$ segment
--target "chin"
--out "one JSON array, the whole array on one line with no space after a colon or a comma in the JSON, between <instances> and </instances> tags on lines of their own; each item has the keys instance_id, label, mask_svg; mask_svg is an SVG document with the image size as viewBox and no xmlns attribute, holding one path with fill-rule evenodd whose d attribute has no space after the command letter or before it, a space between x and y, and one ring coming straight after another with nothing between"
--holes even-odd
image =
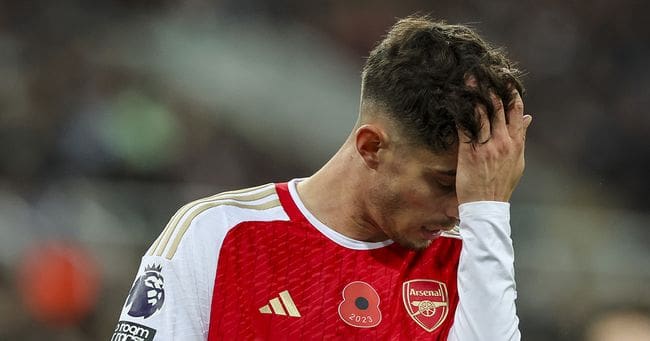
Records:
<instances>
[{"instance_id":1,"label":"chin","mask_svg":"<svg viewBox=\"0 0 650 341\"><path fill-rule=\"evenodd\" d=\"M420 240L416 241L410 240L396 240L397 243L401 246L407 249L414 251L421 251L427 248L431 245L432 241L433 240Z\"/></svg>"}]
</instances>

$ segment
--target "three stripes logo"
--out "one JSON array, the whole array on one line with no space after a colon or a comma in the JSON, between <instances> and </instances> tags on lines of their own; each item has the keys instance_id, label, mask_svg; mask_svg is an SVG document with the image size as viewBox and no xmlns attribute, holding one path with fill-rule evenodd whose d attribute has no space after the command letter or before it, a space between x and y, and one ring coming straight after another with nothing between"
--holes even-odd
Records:
<instances>
[{"instance_id":1,"label":"three stripes logo","mask_svg":"<svg viewBox=\"0 0 650 341\"><path fill-rule=\"evenodd\" d=\"M265 314L272 314L285 316L288 315L292 317L301 317L300 313L297 308L287 289L279 293L279 297L272 298L269 303L259 308L260 313Z\"/></svg>"}]
</instances>

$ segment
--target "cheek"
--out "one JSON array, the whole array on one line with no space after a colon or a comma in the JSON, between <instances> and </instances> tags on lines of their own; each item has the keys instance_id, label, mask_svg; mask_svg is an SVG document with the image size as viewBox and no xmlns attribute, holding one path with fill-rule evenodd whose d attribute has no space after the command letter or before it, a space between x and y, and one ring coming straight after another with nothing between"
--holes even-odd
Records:
<instances>
[{"instance_id":1,"label":"cheek","mask_svg":"<svg viewBox=\"0 0 650 341\"><path fill-rule=\"evenodd\" d=\"M411 186L401 193L402 202L404 203L405 209L420 210L426 209L430 209L432 205L432 194L428 188L424 186Z\"/></svg>"},{"instance_id":2,"label":"cheek","mask_svg":"<svg viewBox=\"0 0 650 341\"><path fill-rule=\"evenodd\" d=\"M410 206L405 200L402 193L398 191L399 187L392 182L388 182L383 184L378 184L368 189L369 200L375 221L385 228L390 229L394 228L403 219L402 216L406 207Z\"/></svg>"},{"instance_id":3,"label":"cheek","mask_svg":"<svg viewBox=\"0 0 650 341\"><path fill-rule=\"evenodd\" d=\"M422 193L414 189L395 193L391 202L391 218L394 228L403 232L411 229L416 225L420 225L425 218L430 212L430 204L426 196Z\"/></svg>"},{"instance_id":4,"label":"cheek","mask_svg":"<svg viewBox=\"0 0 650 341\"><path fill-rule=\"evenodd\" d=\"M376 183L374 187L369 188L370 201L374 207L380 221L382 221L385 225L398 230L408 229L415 225L420 224L423 219L430 215L435 205L432 200L433 194L427 184L417 180L413 177L409 177L409 181L400 181L396 179L388 179L382 184Z\"/></svg>"},{"instance_id":5,"label":"cheek","mask_svg":"<svg viewBox=\"0 0 650 341\"><path fill-rule=\"evenodd\" d=\"M396 192L394 187L389 184L385 186L375 186L370 194L372 203L379 211L384 212L388 215L392 215L401 208L404 204L399 192Z\"/></svg>"}]
</instances>

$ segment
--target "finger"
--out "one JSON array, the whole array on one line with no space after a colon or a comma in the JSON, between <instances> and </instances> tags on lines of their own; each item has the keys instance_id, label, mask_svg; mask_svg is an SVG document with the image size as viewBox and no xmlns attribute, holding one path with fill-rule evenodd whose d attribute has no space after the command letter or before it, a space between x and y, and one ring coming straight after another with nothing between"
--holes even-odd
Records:
<instances>
[{"instance_id":1,"label":"finger","mask_svg":"<svg viewBox=\"0 0 650 341\"><path fill-rule=\"evenodd\" d=\"M491 91L490 96L492 101L492 105L494 110L494 117L492 127L492 132L496 134L501 134L507 132L507 127L503 103L500 97L499 97Z\"/></svg>"},{"instance_id":2,"label":"finger","mask_svg":"<svg viewBox=\"0 0 650 341\"><path fill-rule=\"evenodd\" d=\"M521 97L518 91L514 89L513 94L513 99L508 109L508 131L511 138L522 137L521 135L525 134L524 127L524 105ZM532 120L532 116L530 119Z\"/></svg>"},{"instance_id":3,"label":"finger","mask_svg":"<svg viewBox=\"0 0 650 341\"><path fill-rule=\"evenodd\" d=\"M457 128L459 147L460 149L469 147L471 142L472 142L472 139L465 129L463 129L458 125L456 125L456 130Z\"/></svg>"},{"instance_id":4,"label":"finger","mask_svg":"<svg viewBox=\"0 0 650 341\"><path fill-rule=\"evenodd\" d=\"M478 141L480 143L484 143L490 138L491 134L491 126L490 121L488 117L487 110L484 105L477 105L476 110L479 117L480 128L479 132Z\"/></svg>"},{"instance_id":5,"label":"finger","mask_svg":"<svg viewBox=\"0 0 650 341\"><path fill-rule=\"evenodd\" d=\"M471 141L471 140L470 136L466 134L465 130L464 130L458 126L456 126L457 131L459 140L459 147L461 147L465 145Z\"/></svg>"},{"instance_id":6,"label":"finger","mask_svg":"<svg viewBox=\"0 0 650 341\"><path fill-rule=\"evenodd\" d=\"M532 121L532 116L530 115L524 115L523 117L522 134L524 140L525 140L528 128L531 125Z\"/></svg>"},{"instance_id":7,"label":"finger","mask_svg":"<svg viewBox=\"0 0 650 341\"><path fill-rule=\"evenodd\" d=\"M532 122L532 116L527 114L523 116L523 126L524 132L527 131L528 128Z\"/></svg>"}]
</instances>

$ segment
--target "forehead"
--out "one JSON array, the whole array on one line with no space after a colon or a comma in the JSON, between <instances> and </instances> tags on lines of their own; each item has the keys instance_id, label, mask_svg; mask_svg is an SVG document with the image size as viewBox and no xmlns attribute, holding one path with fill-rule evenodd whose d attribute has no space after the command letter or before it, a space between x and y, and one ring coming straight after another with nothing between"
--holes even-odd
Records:
<instances>
[{"instance_id":1,"label":"forehead","mask_svg":"<svg viewBox=\"0 0 650 341\"><path fill-rule=\"evenodd\" d=\"M446 152L436 153L425 147L415 147L411 146L405 149L404 155L407 162L415 167L421 168L423 171L440 173L444 175L454 176L456 172L458 155L457 148L455 147Z\"/></svg>"}]
</instances>

